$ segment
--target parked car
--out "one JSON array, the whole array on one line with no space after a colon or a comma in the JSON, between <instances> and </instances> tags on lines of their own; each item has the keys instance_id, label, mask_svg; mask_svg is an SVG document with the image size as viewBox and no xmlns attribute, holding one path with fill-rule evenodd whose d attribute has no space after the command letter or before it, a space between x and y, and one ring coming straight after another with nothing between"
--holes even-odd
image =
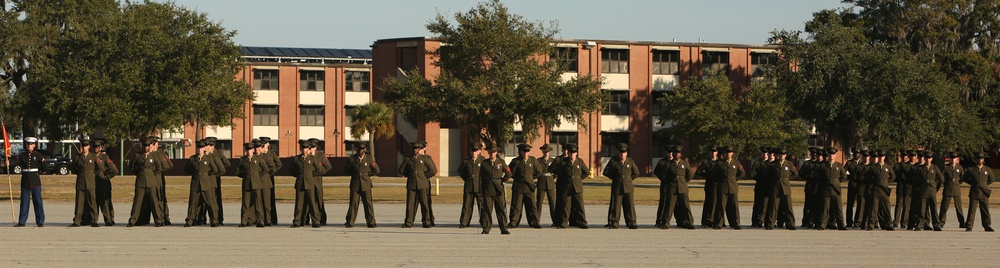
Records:
<instances>
[{"instance_id":1,"label":"parked car","mask_svg":"<svg viewBox=\"0 0 1000 268\"><path fill-rule=\"evenodd\" d=\"M42 174L54 174L65 175L70 174L71 159L57 155L56 155L44 150L39 151L43 158L41 170L40 170ZM15 163L16 157L12 156L11 162L13 174L21 174L21 167Z\"/></svg>"}]
</instances>

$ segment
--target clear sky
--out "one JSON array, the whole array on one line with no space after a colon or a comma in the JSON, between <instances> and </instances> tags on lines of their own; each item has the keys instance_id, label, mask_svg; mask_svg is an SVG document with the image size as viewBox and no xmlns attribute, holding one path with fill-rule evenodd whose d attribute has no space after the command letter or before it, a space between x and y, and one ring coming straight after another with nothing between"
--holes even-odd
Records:
<instances>
[{"instance_id":1,"label":"clear sky","mask_svg":"<svg viewBox=\"0 0 1000 268\"><path fill-rule=\"evenodd\" d=\"M836 0L586 0L503 0L512 13L518 14L531 21L558 21L561 32L557 37L568 39L598 39L644 41L664 41L751 44L765 43L771 31L777 29L802 30L804 22L810 19L813 12L847 6ZM448 0L426 1L400 0L253 0L233 1L211 0L173 0L176 4L207 13L213 21L221 22L225 28L237 31L236 44L250 46L262 46L366 49L377 39L423 36L431 35L423 26L439 12L447 16L468 10L478 2L474 0Z\"/></svg>"}]
</instances>

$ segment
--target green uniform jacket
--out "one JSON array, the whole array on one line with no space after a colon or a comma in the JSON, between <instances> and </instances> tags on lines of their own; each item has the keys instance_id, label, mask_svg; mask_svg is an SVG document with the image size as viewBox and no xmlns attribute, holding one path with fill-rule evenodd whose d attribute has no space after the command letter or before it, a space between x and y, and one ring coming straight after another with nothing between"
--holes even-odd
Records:
<instances>
[{"instance_id":1,"label":"green uniform jacket","mask_svg":"<svg viewBox=\"0 0 1000 268\"><path fill-rule=\"evenodd\" d=\"M630 193L634 192L633 180L638 177L639 171L633 159L627 157L623 160L619 157L613 157L604 168L603 175L611 179L611 189L620 191L622 193Z\"/></svg>"},{"instance_id":2,"label":"green uniform jacket","mask_svg":"<svg viewBox=\"0 0 1000 268\"><path fill-rule=\"evenodd\" d=\"M789 160L784 160L780 162L775 162L771 165L769 174L772 178L771 193L778 196L791 195L790 179L800 176L798 172Z\"/></svg>"},{"instance_id":3,"label":"green uniform jacket","mask_svg":"<svg viewBox=\"0 0 1000 268\"><path fill-rule=\"evenodd\" d=\"M479 178L481 162L485 159L480 156L475 157L477 158L467 157L462 161L459 167L459 176L463 179L464 183L464 189L463 189L465 193L478 193L481 187Z\"/></svg>"},{"instance_id":4,"label":"green uniform jacket","mask_svg":"<svg viewBox=\"0 0 1000 268\"><path fill-rule=\"evenodd\" d=\"M826 196L841 196L841 183L846 180L846 170L841 163L833 162L825 162L818 165L819 167L818 171L820 171L822 175L821 180L824 184L819 185Z\"/></svg>"},{"instance_id":5,"label":"green uniform jacket","mask_svg":"<svg viewBox=\"0 0 1000 268\"><path fill-rule=\"evenodd\" d=\"M437 168L431 157L426 155L419 155L405 158L398 169L398 172L407 178L406 188L410 190L427 189L431 188L429 178L437 174Z\"/></svg>"},{"instance_id":6,"label":"green uniform jacket","mask_svg":"<svg viewBox=\"0 0 1000 268\"><path fill-rule=\"evenodd\" d=\"M228 169L231 165L229 159L224 156L221 151L213 151L212 154L217 162L216 165L221 168L220 173L220 175L225 173L228 172Z\"/></svg>"},{"instance_id":7,"label":"green uniform jacket","mask_svg":"<svg viewBox=\"0 0 1000 268\"><path fill-rule=\"evenodd\" d=\"M96 175L98 172L98 164L99 160L96 154L89 153L87 154L78 154L76 158L73 161L73 165L76 173L76 189L81 190L92 190L96 189Z\"/></svg>"},{"instance_id":8,"label":"green uniform jacket","mask_svg":"<svg viewBox=\"0 0 1000 268\"><path fill-rule=\"evenodd\" d=\"M317 150L313 157L317 159L322 165L324 169L323 173L318 176L323 176L326 172L332 170L333 168L331 163L324 153L324 151Z\"/></svg>"},{"instance_id":9,"label":"green uniform jacket","mask_svg":"<svg viewBox=\"0 0 1000 268\"><path fill-rule=\"evenodd\" d=\"M542 176L543 171L537 160L531 156L527 156L527 159L520 157L512 159L509 165L513 179L512 191L523 193L533 193L535 190L535 178Z\"/></svg>"},{"instance_id":10,"label":"green uniform jacket","mask_svg":"<svg viewBox=\"0 0 1000 268\"><path fill-rule=\"evenodd\" d=\"M590 172L589 168L582 159L578 158L572 160L567 157L562 157L549 167L549 171L556 174L558 177L558 188L565 189L569 193L583 193L583 187L582 180L590 176Z\"/></svg>"},{"instance_id":11,"label":"green uniform jacket","mask_svg":"<svg viewBox=\"0 0 1000 268\"><path fill-rule=\"evenodd\" d=\"M993 172L989 167L985 165L981 167L975 166L971 167L966 171L965 182L971 185L969 196L969 199L986 200L990 197L991 191L988 186L994 182Z\"/></svg>"},{"instance_id":12,"label":"green uniform jacket","mask_svg":"<svg viewBox=\"0 0 1000 268\"><path fill-rule=\"evenodd\" d=\"M379 174L380 172L376 162L374 162L373 157L365 155L363 158L355 154L349 157L347 165L345 165L345 172L351 176L349 187L350 190L355 192L370 191L372 187L372 183L371 176L374 174Z\"/></svg>"},{"instance_id":13,"label":"green uniform jacket","mask_svg":"<svg viewBox=\"0 0 1000 268\"><path fill-rule=\"evenodd\" d=\"M663 194L684 194L689 193L688 183L693 177L693 173L686 161L676 161L665 159L660 159L654 169L654 174L660 181L660 192Z\"/></svg>"},{"instance_id":14,"label":"green uniform jacket","mask_svg":"<svg viewBox=\"0 0 1000 268\"><path fill-rule=\"evenodd\" d=\"M250 191L263 189L262 177L267 175L266 168L266 164L262 161L257 160L259 159L246 156L241 157L236 170L238 176L243 179L242 188L243 191Z\"/></svg>"},{"instance_id":15,"label":"green uniform jacket","mask_svg":"<svg viewBox=\"0 0 1000 268\"><path fill-rule=\"evenodd\" d=\"M154 154L137 153L131 162L131 170L136 176L135 188L141 188L160 187L162 183L160 176L160 174L164 169L160 162L154 159L158 157Z\"/></svg>"},{"instance_id":16,"label":"green uniform jacket","mask_svg":"<svg viewBox=\"0 0 1000 268\"><path fill-rule=\"evenodd\" d=\"M113 163L108 155L104 153L97 155L98 159L96 170L96 176L98 179L109 180L118 174L118 167Z\"/></svg>"},{"instance_id":17,"label":"green uniform jacket","mask_svg":"<svg viewBox=\"0 0 1000 268\"><path fill-rule=\"evenodd\" d=\"M960 184L964 176L965 170L962 166L945 166L943 169L944 179L942 195L945 196L959 196L961 192Z\"/></svg>"},{"instance_id":18,"label":"green uniform jacket","mask_svg":"<svg viewBox=\"0 0 1000 268\"><path fill-rule=\"evenodd\" d=\"M217 187L215 175L218 175L220 168L216 164L212 157L208 155L200 158L197 154L190 157L185 167L185 171L192 176L190 188L191 191L206 191L215 189Z\"/></svg>"},{"instance_id":19,"label":"green uniform jacket","mask_svg":"<svg viewBox=\"0 0 1000 268\"><path fill-rule=\"evenodd\" d=\"M874 187L871 192L874 193L877 191L883 191L886 196L887 196L891 193L891 189L889 185L889 181L893 181L895 178L894 170L887 165L883 164L873 164L869 166L865 181L872 187Z\"/></svg>"},{"instance_id":20,"label":"green uniform jacket","mask_svg":"<svg viewBox=\"0 0 1000 268\"><path fill-rule=\"evenodd\" d=\"M721 194L738 194L738 180L742 179L745 175L745 172L742 166L739 162L734 160L728 161L723 161L721 160L716 162L714 169L714 179L718 184L719 189Z\"/></svg>"},{"instance_id":21,"label":"green uniform jacket","mask_svg":"<svg viewBox=\"0 0 1000 268\"><path fill-rule=\"evenodd\" d=\"M932 164L933 165L922 165L913 167L915 176L911 179L914 183L914 190L913 194L916 196L921 196L925 198L929 198L934 196L943 183L944 178L942 173L937 166Z\"/></svg>"},{"instance_id":22,"label":"green uniform jacket","mask_svg":"<svg viewBox=\"0 0 1000 268\"><path fill-rule=\"evenodd\" d=\"M316 160L315 156L306 156L301 154L293 157L291 172L296 178L295 189L300 191L310 189L314 189L320 186L321 183L318 177L326 172L321 162Z\"/></svg>"},{"instance_id":23,"label":"green uniform jacket","mask_svg":"<svg viewBox=\"0 0 1000 268\"><path fill-rule=\"evenodd\" d=\"M483 161L480 169L481 189L481 193L485 196L504 196L504 189L503 182L512 176L510 168L504 163L502 159L498 157L496 160L492 161L489 158Z\"/></svg>"},{"instance_id":24,"label":"green uniform jacket","mask_svg":"<svg viewBox=\"0 0 1000 268\"><path fill-rule=\"evenodd\" d=\"M912 191L912 187L909 181L909 174L912 164L907 162L897 163L893 168L895 176L896 187L897 195L911 195Z\"/></svg>"},{"instance_id":25,"label":"green uniform jacket","mask_svg":"<svg viewBox=\"0 0 1000 268\"><path fill-rule=\"evenodd\" d=\"M549 167L554 163L554 159L550 157L551 158L537 158L537 162L543 172L541 176L537 177L537 190L545 190L556 189L554 184L555 180L553 173L549 171Z\"/></svg>"}]
</instances>

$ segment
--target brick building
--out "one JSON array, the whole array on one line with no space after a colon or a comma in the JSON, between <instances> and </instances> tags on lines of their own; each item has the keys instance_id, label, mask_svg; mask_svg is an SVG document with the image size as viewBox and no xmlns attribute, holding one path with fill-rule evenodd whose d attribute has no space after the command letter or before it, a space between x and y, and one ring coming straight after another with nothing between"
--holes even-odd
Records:
<instances>
[{"instance_id":1,"label":"brick building","mask_svg":"<svg viewBox=\"0 0 1000 268\"><path fill-rule=\"evenodd\" d=\"M734 84L734 92L751 83L759 75L758 68L777 59L774 46L691 43L615 41L611 40L559 40L555 46L570 57L559 59L569 61L571 70L563 75L568 78L580 74L598 75L605 80L602 89L610 91L611 99L606 101L604 112L586 115L587 129L580 128L575 124L565 124L540 130L541 138L526 142L520 132L515 132L514 143L505 145L506 151L513 151L513 144L524 142L531 144L536 148L546 143L558 148L560 143L579 143L582 158L593 168L600 169L615 154L614 145L620 141L631 144L630 155L644 174L651 174L654 163L663 156L663 145L652 137L653 132L666 126L658 125L655 115L659 109L668 109L657 104L655 100L686 79L716 73L726 74ZM378 141L377 160L384 165L402 161L401 147L406 151L405 144L415 140L425 140L429 143L427 153L435 158L443 175L455 175L469 140L469 130L459 126L435 123L415 125L397 117L398 136ZM428 53L441 47L441 43L433 38L417 37L377 40L373 45L372 84L381 85L387 79L405 79L402 71L417 68L428 79L433 80L439 73ZM372 93L374 100L379 100L384 94L378 86Z\"/></svg>"}]
</instances>

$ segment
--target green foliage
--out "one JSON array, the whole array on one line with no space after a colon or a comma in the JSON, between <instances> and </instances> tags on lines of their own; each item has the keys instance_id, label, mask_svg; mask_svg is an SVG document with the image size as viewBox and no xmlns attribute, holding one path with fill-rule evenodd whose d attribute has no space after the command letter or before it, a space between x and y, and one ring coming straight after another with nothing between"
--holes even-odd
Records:
<instances>
[{"instance_id":1,"label":"green foliage","mask_svg":"<svg viewBox=\"0 0 1000 268\"><path fill-rule=\"evenodd\" d=\"M803 121L792 116L782 91L768 81L757 82L742 95L733 95L732 84L725 76L719 75L699 80L695 78L690 79L657 101L670 108L662 111L659 124L674 124L660 134L670 138L670 142L675 143L682 141L689 142L697 148L710 145L726 145L735 147L738 153L755 152L759 146L783 146L794 152L801 152L805 150L808 132ZM694 157L699 159L704 150L696 149Z\"/></svg>"},{"instance_id":2,"label":"green foliage","mask_svg":"<svg viewBox=\"0 0 1000 268\"><path fill-rule=\"evenodd\" d=\"M387 106L381 103L375 102L371 102L355 107L352 117L353 123L349 126L352 129L350 134L354 139L358 139L367 132L371 135L368 146L368 153L373 156L375 155L374 143L373 141L378 138L386 138L395 134L394 112Z\"/></svg>"},{"instance_id":3,"label":"green foliage","mask_svg":"<svg viewBox=\"0 0 1000 268\"><path fill-rule=\"evenodd\" d=\"M815 124L817 130L845 147L911 148L922 142L934 148L954 148L958 146L983 146L986 140L982 120L964 105L960 93L964 89L948 77L935 62L935 55L928 52L914 52L899 44L870 38L872 30L864 28L867 22L851 10L825 10L814 14L814 20L807 23L808 40L799 38L799 32L780 31L773 33L772 42L781 44L782 60L769 73L786 92L791 105L802 117Z\"/></svg>"},{"instance_id":4,"label":"green foliage","mask_svg":"<svg viewBox=\"0 0 1000 268\"><path fill-rule=\"evenodd\" d=\"M62 126L76 124L80 127L77 134L102 132L105 137L112 139L143 136L159 130L180 128L185 124L198 125L202 124L231 125L231 118L243 116L243 105L254 97L247 84L233 80L241 65L241 52L231 40L236 32L226 30L203 14L169 3L126 3L121 7L114 1L83 0L77 1L37 1L23 0L17 8L26 15L22 20L13 22L28 35L35 30L47 34L38 43L29 43L17 48L33 51L32 44L45 47L25 60L30 67L25 84L14 86L12 112L29 124L39 122L49 138L60 138L65 132Z\"/></svg>"},{"instance_id":5,"label":"green foliage","mask_svg":"<svg viewBox=\"0 0 1000 268\"><path fill-rule=\"evenodd\" d=\"M599 111L604 94L598 90L601 82L592 76L580 76L565 82L560 78L567 68L558 60L545 61L544 57L553 52L553 36L559 31L554 23L546 26L541 23L524 21L522 17L511 13L497 0L479 4L466 13L454 14L455 24L440 14L427 25L427 29L438 36L437 40L446 45L431 53L442 73L433 81L426 79L418 69L409 72L407 81L390 81L386 86L386 103L412 121L421 122L453 122L484 130L483 138L502 144L511 139L515 122L520 123L527 139L531 140L539 136L538 129L543 126L554 126L562 123L560 117L582 124L584 114Z\"/></svg>"}]
</instances>

